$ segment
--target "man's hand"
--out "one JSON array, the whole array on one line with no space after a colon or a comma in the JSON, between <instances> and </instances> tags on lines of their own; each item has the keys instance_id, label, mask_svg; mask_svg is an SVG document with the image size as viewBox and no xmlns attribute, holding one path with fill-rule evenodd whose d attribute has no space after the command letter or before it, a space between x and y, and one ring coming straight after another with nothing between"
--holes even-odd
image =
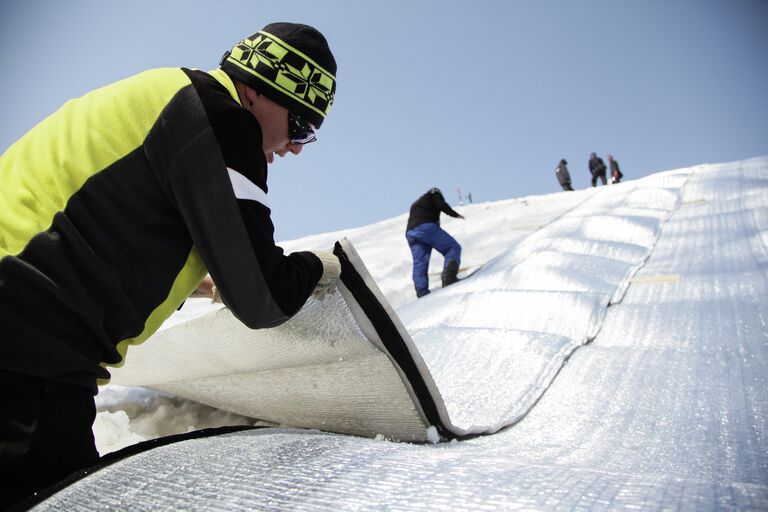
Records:
<instances>
[{"instance_id":1,"label":"man's hand","mask_svg":"<svg viewBox=\"0 0 768 512\"><path fill-rule=\"evenodd\" d=\"M196 298L213 298L214 294L215 286L212 279L210 275L206 275L196 289L192 293L191 297Z\"/></svg>"},{"instance_id":2,"label":"man's hand","mask_svg":"<svg viewBox=\"0 0 768 512\"><path fill-rule=\"evenodd\" d=\"M211 301L214 303L218 303L223 304L223 300L219 292L217 287L214 285L212 288L212 294Z\"/></svg>"},{"instance_id":3,"label":"man's hand","mask_svg":"<svg viewBox=\"0 0 768 512\"><path fill-rule=\"evenodd\" d=\"M341 266L338 258L332 252L318 251L312 252L319 258L323 266L323 273L313 293L314 297L319 300L324 300L326 295L334 293L336 289L336 284L340 276L341 270Z\"/></svg>"}]
</instances>

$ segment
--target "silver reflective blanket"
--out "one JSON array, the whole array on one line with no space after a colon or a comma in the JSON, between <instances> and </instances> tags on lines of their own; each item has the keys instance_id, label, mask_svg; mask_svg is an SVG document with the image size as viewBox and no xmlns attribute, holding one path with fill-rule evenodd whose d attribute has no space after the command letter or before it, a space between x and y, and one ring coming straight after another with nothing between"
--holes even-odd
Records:
<instances>
[{"instance_id":1,"label":"silver reflective blanket","mask_svg":"<svg viewBox=\"0 0 768 512\"><path fill-rule=\"evenodd\" d=\"M279 328L253 331L244 327L224 309L162 331L142 346L132 349L127 366L114 372L113 383L149 387L221 409L279 424L374 437L378 435L400 440L425 440L430 425L446 438L494 432L519 420L544 392L570 353L596 336L610 302L620 300L634 274L645 261L659 236L663 222L680 202L687 173L677 173L614 188L572 208L462 282L402 309L405 330L348 240L339 247L349 255L347 271L361 275L356 292L346 272L339 293L321 303L311 298L299 314ZM390 333L378 332L376 314L393 327ZM360 293L371 295L367 304Z\"/></svg>"},{"instance_id":2,"label":"silver reflective blanket","mask_svg":"<svg viewBox=\"0 0 768 512\"><path fill-rule=\"evenodd\" d=\"M430 422L415 394L410 380L385 346L380 335L348 287L340 282L339 291L319 300L311 297L299 313L283 325L270 329L252 330L244 326L225 308L161 331L142 345L132 348L127 365L113 371L113 383L148 387L235 413L274 423L373 437L378 435L409 441L426 441ZM364 280L376 288L350 243L346 241L338 246L345 258L345 278L357 267L363 275L357 286L369 292L376 306L380 306L379 316L396 318L391 308L381 309L380 301L387 302L378 291L370 291ZM429 379L429 374L409 338L409 346L401 356L411 366L417 358L419 371ZM437 394L430 379L431 394Z\"/></svg>"},{"instance_id":3,"label":"silver reflective blanket","mask_svg":"<svg viewBox=\"0 0 768 512\"><path fill-rule=\"evenodd\" d=\"M493 431L497 434L438 444L411 444L295 429L261 429L175 443L124 459L73 484L39 505L40 510L166 509L207 510L288 510L391 509L402 510L616 509L768 510L768 248L768 159L762 158L729 164L698 166L605 188L525 238L466 281L404 307L396 312L433 380L453 432Z\"/></svg>"}]
</instances>

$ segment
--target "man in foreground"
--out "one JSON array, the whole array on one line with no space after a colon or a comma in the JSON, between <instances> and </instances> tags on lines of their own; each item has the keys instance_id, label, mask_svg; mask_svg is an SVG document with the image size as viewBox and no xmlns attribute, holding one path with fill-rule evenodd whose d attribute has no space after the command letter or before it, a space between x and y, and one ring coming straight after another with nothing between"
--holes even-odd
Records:
<instances>
[{"instance_id":1,"label":"man in foreground","mask_svg":"<svg viewBox=\"0 0 768 512\"><path fill-rule=\"evenodd\" d=\"M313 290L331 285L341 271L334 254L302 252L286 255L274 243L267 184L267 168L276 155L300 154L324 120L334 100L336 63L324 37L311 26L277 22L235 45L223 58L220 69L207 73L181 67L150 70L71 100L14 144L0 159L0 369L0 509L97 460L92 430L97 382L110 379L105 366L122 363L129 345L144 342L210 273L219 294L234 315L251 328L272 327L286 321L301 308Z\"/></svg>"}]
</instances>

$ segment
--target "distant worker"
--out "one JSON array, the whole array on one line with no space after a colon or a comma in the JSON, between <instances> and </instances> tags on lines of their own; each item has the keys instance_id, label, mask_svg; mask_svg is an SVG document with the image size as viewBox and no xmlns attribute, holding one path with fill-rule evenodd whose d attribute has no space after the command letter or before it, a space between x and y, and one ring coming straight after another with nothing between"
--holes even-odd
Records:
<instances>
[{"instance_id":1,"label":"distant worker","mask_svg":"<svg viewBox=\"0 0 768 512\"><path fill-rule=\"evenodd\" d=\"M421 297L430 293L428 277L428 269L432 248L443 254L444 264L442 274L442 287L458 282L457 276L460 263L461 247L459 243L439 226L439 220L441 211L455 218L465 219L462 215L453 210L446 202L439 188L432 188L412 204L407 225L406 236L413 258L413 279L417 297Z\"/></svg>"},{"instance_id":2,"label":"distant worker","mask_svg":"<svg viewBox=\"0 0 768 512\"><path fill-rule=\"evenodd\" d=\"M565 159L561 159L556 169L556 175L559 182L564 191L573 191L571 184L571 178L567 166L567 162Z\"/></svg>"},{"instance_id":3,"label":"distant worker","mask_svg":"<svg viewBox=\"0 0 768 512\"><path fill-rule=\"evenodd\" d=\"M601 180L603 185L607 185L606 174L606 166L603 160L599 157L593 152L590 156L589 165L589 169L592 177L591 182L592 187L596 187L597 182L598 178Z\"/></svg>"},{"instance_id":4,"label":"distant worker","mask_svg":"<svg viewBox=\"0 0 768 512\"><path fill-rule=\"evenodd\" d=\"M614 159L612 155L609 154L608 156L610 171L611 169L611 184L618 184L623 177L623 175L620 170L618 161Z\"/></svg>"}]
</instances>

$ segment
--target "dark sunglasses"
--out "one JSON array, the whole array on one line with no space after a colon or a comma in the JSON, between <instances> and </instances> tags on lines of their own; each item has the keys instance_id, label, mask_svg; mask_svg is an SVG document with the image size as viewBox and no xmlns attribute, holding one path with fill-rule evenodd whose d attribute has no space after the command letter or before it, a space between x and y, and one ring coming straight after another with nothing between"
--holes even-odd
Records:
<instances>
[{"instance_id":1,"label":"dark sunglasses","mask_svg":"<svg viewBox=\"0 0 768 512\"><path fill-rule=\"evenodd\" d=\"M311 125L299 116L288 111L288 133L291 143L303 145L313 142L317 140L314 130Z\"/></svg>"}]
</instances>

